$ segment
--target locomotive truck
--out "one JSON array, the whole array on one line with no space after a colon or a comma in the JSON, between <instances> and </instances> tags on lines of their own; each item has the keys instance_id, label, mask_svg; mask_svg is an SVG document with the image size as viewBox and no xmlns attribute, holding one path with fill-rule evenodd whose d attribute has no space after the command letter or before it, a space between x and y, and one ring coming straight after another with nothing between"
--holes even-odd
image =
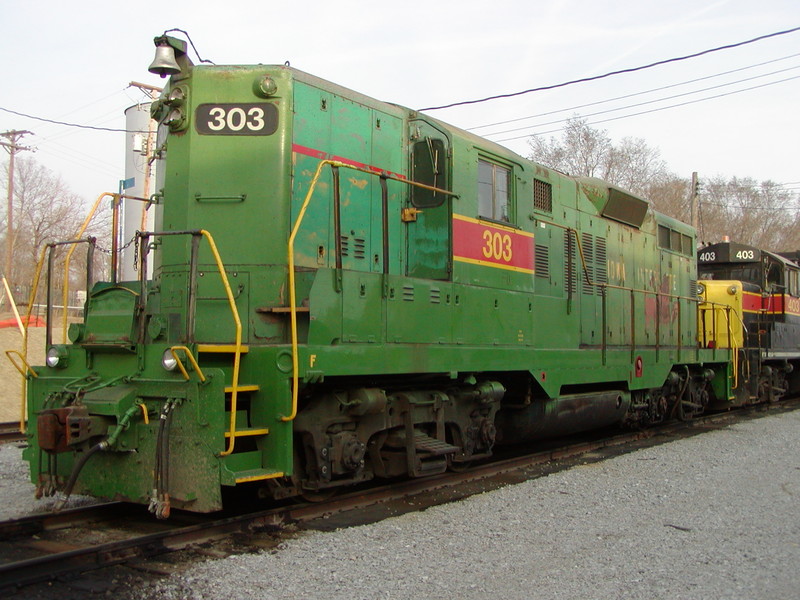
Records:
<instances>
[{"instance_id":1,"label":"locomotive truck","mask_svg":"<svg viewBox=\"0 0 800 600\"><path fill-rule=\"evenodd\" d=\"M642 426L671 418L691 418L711 403L724 405L732 399L731 351L722 344L699 344L695 236L692 227L654 211L646 200L597 179L570 177L418 111L376 100L285 65L194 66L184 41L165 35L156 38L157 56L150 70L170 79L150 112L159 125L155 231L138 232L134 241L139 280L119 281L116 273L90 284L83 322L70 324L67 340L48 338L47 363L28 375L29 446L24 452L40 494L77 493L148 504L162 518L174 507L204 512L222 508L224 492L245 487L270 498L323 497L336 489L379 478L422 477L488 458L497 444L514 444L616 424Z\"/></svg>"}]
</instances>

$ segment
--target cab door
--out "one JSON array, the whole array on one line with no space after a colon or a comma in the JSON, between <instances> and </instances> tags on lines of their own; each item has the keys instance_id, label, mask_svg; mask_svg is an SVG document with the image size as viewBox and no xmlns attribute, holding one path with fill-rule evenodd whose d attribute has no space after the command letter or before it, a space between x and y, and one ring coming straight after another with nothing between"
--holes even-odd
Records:
<instances>
[{"instance_id":1,"label":"cab door","mask_svg":"<svg viewBox=\"0 0 800 600\"><path fill-rule=\"evenodd\" d=\"M411 185L406 208L402 217L407 227L406 243L406 276L438 280L449 280L452 272L451 241L451 204L449 195ZM450 189L450 147L447 135L426 121L415 120L410 122L411 132L410 155L412 181L440 189Z\"/></svg>"}]
</instances>

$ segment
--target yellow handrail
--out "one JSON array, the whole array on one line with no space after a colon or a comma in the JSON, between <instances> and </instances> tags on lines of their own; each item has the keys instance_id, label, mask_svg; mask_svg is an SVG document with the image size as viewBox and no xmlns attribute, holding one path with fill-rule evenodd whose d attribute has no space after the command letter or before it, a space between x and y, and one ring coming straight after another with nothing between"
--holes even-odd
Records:
<instances>
[{"instance_id":1,"label":"yellow handrail","mask_svg":"<svg viewBox=\"0 0 800 600\"><path fill-rule=\"evenodd\" d=\"M727 348L731 350L732 362L732 370L733 384L731 389L737 389L739 385L739 372L738 353L741 348L736 343L733 328L733 322L730 315L732 312L738 320L740 327L746 328L741 316L732 306L726 304L722 304L706 301L702 301L697 310L704 313L711 312L715 330L720 312L724 316L728 338ZM716 348L720 348L719 339L715 338L714 343ZM702 321L705 322L705 318L701 319L698 315L698 322ZM705 329L702 336L705 341Z\"/></svg>"},{"instance_id":2,"label":"yellow handrail","mask_svg":"<svg viewBox=\"0 0 800 600\"><path fill-rule=\"evenodd\" d=\"M294 420L296 416L298 403L299 369L297 323L297 315L294 260L294 242L302 222L305 213L323 168L326 165L341 167L348 166L341 162L329 160L321 160L311 181L310 186L289 237L288 246L288 266L289 288L291 341L292 347L292 403L290 415L281 417L282 421L286 422Z\"/></svg>"},{"instance_id":3,"label":"yellow handrail","mask_svg":"<svg viewBox=\"0 0 800 600\"><path fill-rule=\"evenodd\" d=\"M226 450L220 453L220 456L226 456L233 452L236 436L236 422L237 398L240 364L242 343L241 345L242 329L241 322L233 293L226 275L224 266L213 238L209 232L205 230L199 231L208 241L220 274L236 328L233 372L232 377L232 385L229 428L230 434L228 445Z\"/></svg>"},{"instance_id":4,"label":"yellow handrail","mask_svg":"<svg viewBox=\"0 0 800 600\"><path fill-rule=\"evenodd\" d=\"M2 276L2 281L5 291L7 297L16 321L20 332L23 337L25 334L25 330L20 316L17 307L16 303L7 280L5 276Z\"/></svg>"},{"instance_id":5,"label":"yellow handrail","mask_svg":"<svg viewBox=\"0 0 800 600\"><path fill-rule=\"evenodd\" d=\"M29 298L26 318L24 322L23 347L21 355L23 359L27 362L28 346L28 331L33 307L38 289L40 278L48 246L43 246L40 258L36 268ZM26 417L27 377L23 375L21 386L20 413L20 432L26 433Z\"/></svg>"},{"instance_id":6,"label":"yellow handrail","mask_svg":"<svg viewBox=\"0 0 800 600\"><path fill-rule=\"evenodd\" d=\"M71 257L75 250L76 245L72 244L69 248L66 255L64 263L64 279L62 295L63 314L62 323L62 343L66 345L67 339L67 313L69 286L69 270ZM109 192L105 192L98 197L89 212L78 232L73 238L77 240L82 236L95 214L103 198L109 196L114 197L119 195ZM112 231L112 235L116 235L116 231Z\"/></svg>"},{"instance_id":7,"label":"yellow handrail","mask_svg":"<svg viewBox=\"0 0 800 600\"><path fill-rule=\"evenodd\" d=\"M185 379L188 381L190 377L180 358L177 354L177 350L183 350L186 354L186 356L202 382L206 382L206 378L191 351L187 346L172 346L170 349L172 355L175 359L180 370Z\"/></svg>"},{"instance_id":8,"label":"yellow handrail","mask_svg":"<svg viewBox=\"0 0 800 600\"><path fill-rule=\"evenodd\" d=\"M22 355L19 351L13 350L6 350L5 353L9 360L15 368L19 371L23 378L27 378L27 372L29 372L33 377L38 378L38 375L34 369L29 365L27 361ZM12 357L12 354L18 356L21 360L25 368L23 370Z\"/></svg>"},{"instance_id":9,"label":"yellow handrail","mask_svg":"<svg viewBox=\"0 0 800 600\"><path fill-rule=\"evenodd\" d=\"M437 192L450 196L458 196L454 192L416 182L380 171L361 167L332 160L326 159L320 161L311 182L310 186L290 234L287 248L290 307L290 315L292 358L292 403L290 415L281 417L284 422L293 421L297 414L299 390L299 368L295 279L294 258L294 242L324 166L328 165L332 167L347 168L371 175L393 180L409 185Z\"/></svg>"}]
</instances>

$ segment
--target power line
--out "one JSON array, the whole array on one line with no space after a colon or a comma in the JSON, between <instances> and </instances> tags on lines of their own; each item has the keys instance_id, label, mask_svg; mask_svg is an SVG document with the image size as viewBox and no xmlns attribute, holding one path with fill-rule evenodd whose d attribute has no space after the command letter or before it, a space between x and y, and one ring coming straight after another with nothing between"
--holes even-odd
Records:
<instances>
[{"instance_id":1,"label":"power line","mask_svg":"<svg viewBox=\"0 0 800 600\"><path fill-rule=\"evenodd\" d=\"M743 92L770 86L800 78L800 76L796 76L780 80L725 93L662 107L595 121L586 125L595 125L604 123L661 111L688 105L732 95ZM520 139L536 135L540 136L558 132L562 129L557 129L538 133L532 133L496 140L496 143ZM564 119L555 122L562 122L570 119Z\"/></svg>"},{"instance_id":2,"label":"power line","mask_svg":"<svg viewBox=\"0 0 800 600\"><path fill-rule=\"evenodd\" d=\"M480 129L522 121L580 109L629 98L678 87L743 71L800 56L800 53L794 54L771 60L694 79L616 97L597 101L562 109L559 109L533 115L525 116L484 125L467 128L467 131L474 131Z\"/></svg>"},{"instance_id":3,"label":"power line","mask_svg":"<svg viewBox=\"0 0 800 600\"><path fill-rule=\"evenodd\" d=\"M795 211L800 210L800 206L790 207L776 207L754 206L747 206L710 201L711 200L702 200L702 204L715 206L723 208L750 211L762 210L777 211Z\"/></svg>"},{"instance_id":4,"label":"power line","mask_svg":"<svg viewBox=\"0 0 800 600\"><path fill-rule=\"evenodd\" d=\"M800 31L800 26L787 30L775 32L744 41L709 49L688 55L663 60L641 66L614 71L600 75L578 79L552 85L539 87L511 93L492 96L479 99L456 102L450 104L419 109L421 111L439 110L459 106L480 103L498 99L514 97L534 92L544 91L602 79L617 75L635 72L670 63L682 61L702 56L711 53L743 46L770 38Z\"/></svg>"},{"instance_id":5,"label":"power line","mask_svg":"<svg viewBox=\"0 0 800 600\"><path fill-rule=\"evenodd\" d=\"M665 101L722 88L782 73L800 68L800 65L751 77L691 91L642 102L582 115L584 117L591 117L615 112ZM545 126L563 122L569 119L558 119L558 120L515 128L511 129L483 134L486 136L492 136Z\"/></svg>"},{"instance_id":6,"label":"power line","mask_svg":"<svg viewBox=\"0 0 800 600\"><path fill-rule=\"evenodd\" d=\"M100 127L71 123L44 118L31 115L0 107L0 111L2 111L26 118L49 123L70 127L100 131L130 133L147 133L147 131L137 130L132 130Z\"/></svg>"}]
</instances>

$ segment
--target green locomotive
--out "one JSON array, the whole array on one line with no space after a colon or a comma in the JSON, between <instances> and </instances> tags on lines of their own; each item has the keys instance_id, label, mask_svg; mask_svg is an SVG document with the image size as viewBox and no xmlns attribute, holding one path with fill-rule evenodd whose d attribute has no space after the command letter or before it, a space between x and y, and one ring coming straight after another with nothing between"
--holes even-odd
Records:
<instances>
[{"instance_id":1,"label":"green locomotive","mask_svg":"<svg viewBox=\"0 0 800 600\"><path fill-rule=\"evenodd\" d=\"M221 508L223 490L248 485L268 497L321 496L337 488L373 479L434 474L491 456L493 447L621 423L644 425L668 418L687 418L730 398L729 350L698 346L695 238L691 227L652 211L646 201L595 179L574 179L531 162L500 146L412 110L373 99L286 66L194 66L182 41L161 35L152 71L171 76L151 115L161 124L156 230L137 236L140 280L94 282L82 322L69 327L69 344L49 344L47 363L29 378L30 447L24 453L41 494L65 491L149 504L157 516L168 516L170 506L205 512Z\"/></svg>"}]
</instances>

